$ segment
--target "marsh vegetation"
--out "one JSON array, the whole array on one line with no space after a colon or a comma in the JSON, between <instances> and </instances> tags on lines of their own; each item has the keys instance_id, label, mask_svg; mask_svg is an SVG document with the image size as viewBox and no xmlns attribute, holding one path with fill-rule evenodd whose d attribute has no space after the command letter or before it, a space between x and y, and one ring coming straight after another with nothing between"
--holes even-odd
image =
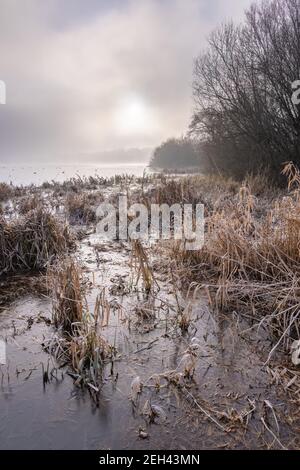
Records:
<instances>
[{"instance_id":1,"label":"marsh vegetation","mask_svg":"<svg viewBox=\"0 0 300 470\"><path fill-rule=\"evenodd\" d=\"M10 198L2 206L1 233L1 284L0 301L1 335L7 343L9 363L2 367L2 393L7 393L7 387L19 388L20 380L43 385L34 400L43 402L43 387L49 394L52 387L62 387L65 393L72 388L79 406L84 395L100 414L107 409L107 400L118 409L118 420L129 419L130 431L124 436L115 421L111 431L116 447L128 445L138 448L183 446L187 448L298 448L298 421L300 378L297 362L299 331L299 227L300 221L299 170L291 164L285 166L286 188L266 186L265 176L248 176L242 183L221 176L199 176L171 177L151 175L144 178L118 177L112 180L84 180L26 188L10 188ZM95 204L107 199L117 205L118 194L127 194L131 201L142 200L147 205L189 201L203 202L205 206L205 245L197 251L186 251L184 241L172 240L148 241L99 241L96 232ZM93 429L93 441L98 448L109 444L105 437L105 423L98 432L95 424L87 425L80 414L77 441L80 434L80 425ZM38 338L37 362L19 365L24 347L30 352L30 339ZM19 316L15 312L29 304L29 310ZM33 307L39 297L43 309ZM89 208L78 216L77 207ZM62 419L61 432L69 427ZM167 444L171 432L173 444ZM70 215L75 206L76 218ZM84 444L93 449L95 444Z\"/></svg>"}]
</instances>

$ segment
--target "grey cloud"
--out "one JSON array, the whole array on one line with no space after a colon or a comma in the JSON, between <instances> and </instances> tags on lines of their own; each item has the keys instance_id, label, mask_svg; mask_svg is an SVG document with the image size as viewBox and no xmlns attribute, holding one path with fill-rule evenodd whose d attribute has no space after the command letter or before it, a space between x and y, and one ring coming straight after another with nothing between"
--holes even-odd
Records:
<instances>
[{"instance_id":1,"label":"grey cloud","mask_svg":"<svg viewBox=\"0 0 300 470\"><path fill-rule=\"evenodd\" d=\"M63 158L76 159L79 155L100 153L107 149L155 146L168 136L182 134L188 126L191 109L191 88L193 59L205 45L205 39L211 29L229 16L240 20L244 8L250 4L250 0L135 0L106 2L98 0L67 0L63 2L56 0L0 0L0 78L7 83L7 106L0 106L0 162L15 160L26 161ZM131 96L142 103L149 126L145 129L141 126L137 131L123 132L116 117L124 112L122 102ZM126 111L123 120L127 118Z\"/></svg>"}]
</instances>

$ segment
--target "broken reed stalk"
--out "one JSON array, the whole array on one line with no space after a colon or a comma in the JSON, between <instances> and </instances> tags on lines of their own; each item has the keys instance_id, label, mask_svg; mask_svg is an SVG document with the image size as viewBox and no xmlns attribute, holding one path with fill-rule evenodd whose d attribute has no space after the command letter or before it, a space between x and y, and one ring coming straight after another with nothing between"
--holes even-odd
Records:
<instances>
[{"instance_id":1,"label":"broken reed stalk","mask_svg":"<svg viewBox=\"0 0 300 470\"><path fill-rule=\"evenodd\" d=\"M136 283L140 282L139 281L141 276L143 281L146 293L150 293L153 286L156 282L154 276L147 254L140 240L132 240L132 250L133 256L134 266L137 272L137 279Z\"/></svg>"}]
</instances>

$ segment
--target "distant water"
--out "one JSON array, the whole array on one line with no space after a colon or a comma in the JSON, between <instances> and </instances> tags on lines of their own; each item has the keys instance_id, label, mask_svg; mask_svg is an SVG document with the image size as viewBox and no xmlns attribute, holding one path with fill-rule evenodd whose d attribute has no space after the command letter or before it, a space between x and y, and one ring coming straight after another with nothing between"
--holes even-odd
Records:
<instances>
[{"instance_id":1,"label":"distant water","mask_svg":"<svg viewBox=\"0 0 300 470\"><path fill-rule=\"evenodd\" d=\"M78 176L92 176L97 175L105 177L110 177L119 174L128 174L138 176L142 176L146 166L145 164L136 165L134 164L116 164L112 166L106 165L89 164L85 165L80 164L64 165L25 165L0 165L0 182L11 183L15 185L25 185L34 184L39 185L46 181L54 181L61 182L67 179Z\"/></svg>"}]
</instances>

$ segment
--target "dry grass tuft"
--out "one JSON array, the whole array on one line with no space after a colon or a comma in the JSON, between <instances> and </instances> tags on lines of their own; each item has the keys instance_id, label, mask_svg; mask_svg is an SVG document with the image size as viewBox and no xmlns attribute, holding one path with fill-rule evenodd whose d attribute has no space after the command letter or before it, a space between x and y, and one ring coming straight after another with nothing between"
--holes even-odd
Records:
<instances>
[{"instance_id":1,"label":"dry grass tuft","mask_svg":"<svg viewBox=\"0 0 300 470\"><path fill-rule=\"evenodd\" d=\"M82 284L82 278L80 269L73 259L65 259L62 263L48 272L48 283L52 291L53 301L53 307L52 316L55 326L60 330L60 334L55 336L46 348L61 362L70 364L72 368L72 375L77 385L87 386L96 402L102 379L103 366L106 360L112 358L114 354L114 349L105 339L102 335L103 314L107 315L106 305L104 305L102 296L97 299L93 314L89 311Z\"/></svg>"},{"instance_id":2,"label":"dry grass tuft","mask_svg":"<svg viewBox=\"0 0 300 470\"><path fill-rule=\"evenodd\" d=\"M31 271L39 271L45 269L48 264L54 261L54 259L68 251L74 245L74 241L66 227L61 225L55 217L39 208L38 210L30 212L27 216L8 222L4 219L0 219L0 276L7 274L19 273Z\"/></svg>"},{"instance_id":3,"label":"dry grass tuft","mask_svg":"<svg viewBox=\"0 0 300 470\"><path fill-rule=\"evenodd\" d=\"M20 214L24 215L34 210L41 209L43 208L44 204L44 203L42 199L38 194L35 194L31 196L26 196L20 200L18 209Z\"/></svg>"},{"instance_id":4,"label":"dry grass tuft","mask_svg":"<svg viewBox=\"0 0 300 470\"><path fill-rule=\"evenodd\" d=\"M62 329L64 333L74 334L77 324L83 322L84 312L84 301L81 290L81 274L79 269L72 258L63 261L50 268L48 272L48 284L52 292L53 304L52 316L55 327Z\"/></svg>"},{"instance_id":5,"label":"dry grass tuft","mask_svg":"<svg viewBox=\"0 0 300 470\"><path fill-rule=\"evenodd\" d=\"M66 199L66 208L69 218L70 223L75 225L80 224L87 224L92 223L96 221L96 214L95 210L91 207L91 201L87 194L83 193L84 194L69 193Z\"/></svg>"}]
</instances>

